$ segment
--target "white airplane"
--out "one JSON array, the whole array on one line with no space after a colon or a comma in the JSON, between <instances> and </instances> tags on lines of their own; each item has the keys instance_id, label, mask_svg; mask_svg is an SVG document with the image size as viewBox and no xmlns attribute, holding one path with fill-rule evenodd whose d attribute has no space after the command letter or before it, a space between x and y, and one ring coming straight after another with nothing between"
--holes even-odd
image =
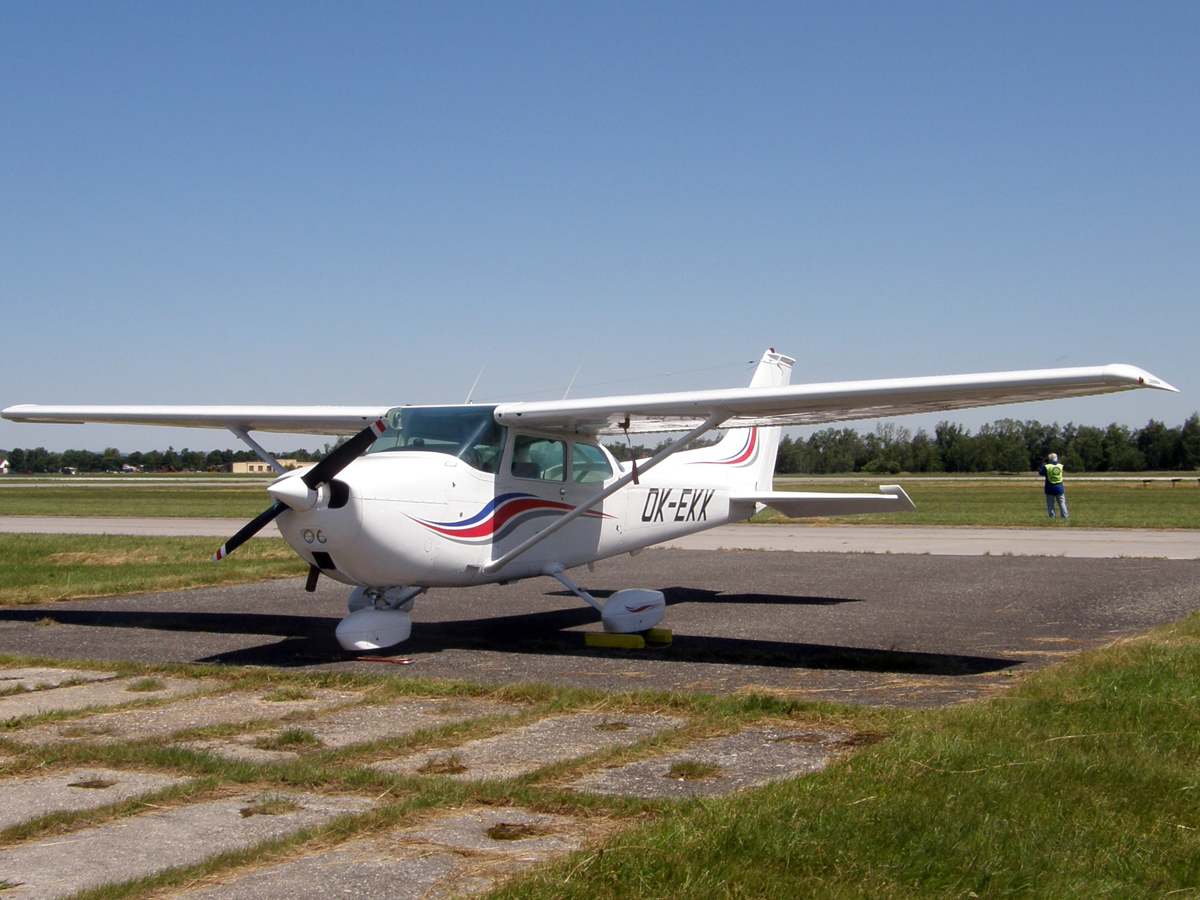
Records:
<instances>
[{"instance_id":1,"label":"white airplane","mask_svg":"<svg viewBox=\"0 0 1200 900\"><path fill-rule=\"evenodd\" d=\"M605 632L624 636L649 631L665 617L662 592L632 589L617 591L602 604L574 583L566 570L749 517L765 506L795 518L914 509L901 486L881 486L879 494L774 492L772 478L782 426L821 424L1148 388L1177 390L1141 369L1124 365L788 386L793 360L772 350L764 354L748 388L488 405L376 407L124 406L12 406L1 413L12 422L105 423L228 428L280 474L267 488L274 503L218 549L214 562L229 554L274 519L288 545L310 566L307 590L313 591L320 574L354 587L348 601L350 613L337 627L337 638L346 650L376 650L409 638L412 602L430 587L464 587L549 575L599 611ZM286 472L252 437L251 431L353 436L312 467ZM622 465L598 442L601 436L685 432L654 457ZM718 443L699 449L683 449L717 427L727 429Z\"/></svg>"}]
</instances>

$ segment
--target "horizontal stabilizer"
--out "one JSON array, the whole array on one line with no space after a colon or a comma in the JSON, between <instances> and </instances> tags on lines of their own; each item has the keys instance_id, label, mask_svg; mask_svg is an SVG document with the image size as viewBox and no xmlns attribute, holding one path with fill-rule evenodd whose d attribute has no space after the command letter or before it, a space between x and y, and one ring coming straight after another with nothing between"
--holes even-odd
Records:
<instances>
[{"instance_id":1,"label":"horizontal stabilizer","mask_svg":"<svg viewBox=\"0 0 1200 900\"><path fill-rule=\"evenodd\" d=\"M864 513L904 512L914 510L915 506L904 490L898 485L885 485L880 487L880 494L811 492L769 492L731 496L731 503L752 503L764 505L793 518L836 516Z\"/></svg>"}]
</instances>

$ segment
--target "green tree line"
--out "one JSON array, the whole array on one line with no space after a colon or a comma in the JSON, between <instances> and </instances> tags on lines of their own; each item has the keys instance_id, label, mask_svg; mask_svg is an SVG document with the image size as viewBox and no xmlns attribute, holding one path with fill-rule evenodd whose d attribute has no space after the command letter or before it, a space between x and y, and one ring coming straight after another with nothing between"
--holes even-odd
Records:
<instances>
[{"instance_id":1,"label":"green tree line","mask_svg":"<svg viewBox=\"0 0 1200 900\"><path fill-rule=\"evenodd\" d=\"M1153 419L1138 430L1114 423L1106 427L1001 419L981 427L976 434L947 420L937 424L932 435L920 428L916 433L893 423L880 424L873 432L865 434L849 428L828 428L803 439L783 438L776 463L776 474L888 473L948 473L1027 472L1038 468L1050 452L1055 452L1070 472L1134 472L1150 470L1192 470L1200 467L1200 414L1193 414L1181 426L1169 427Z\"/></svg>"},{"instance_id":2,"label":"green tree line","mask_svg":"<svg viewBox=\"0 0 1200 900\"><path fill-rule=\"evenodd\" d=\"M225 471L231 463L257 461L257 455L248 450L218 450L208 452L169 448L165 451L134 452L122 455L117 448L108 448L99 453L86 450L68 450L61 452L52 452L40 447L33 449L16 449L9 451L0 451L0 458L8 458L11 472L56 473L66 468L72 468L81 473L119 472L124 464L145 472L174 471ZM296 450L289 453L276 454L277 458L294 459L301 462L318 461L323 455L321 451Z\"/></svg>"}]
</instances>

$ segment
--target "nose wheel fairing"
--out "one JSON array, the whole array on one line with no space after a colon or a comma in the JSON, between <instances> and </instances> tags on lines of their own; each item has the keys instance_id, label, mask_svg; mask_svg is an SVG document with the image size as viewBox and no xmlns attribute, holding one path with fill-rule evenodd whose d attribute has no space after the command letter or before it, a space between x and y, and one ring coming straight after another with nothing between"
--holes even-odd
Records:
<instances>
[{"instance_id":1,"label":"nose wheel fairing","mask_svg":"<svg viewBox=\"0 0 1200 900\"><path fill-rule=\"evenodd\" d=\"M378 650L401 643L410 636L412 625L408 612L398 609L379 608L368 606L352 613L340 622L335 632L337 640L343 649L350 651Z\"/></svg>"},{"instance_id":2,"label":"nose wheel fairing","mask_svg":"<svg viewBox=\"0 0 1200 900\"><path fill-rule=\"evenodd\" d=\"M335 634L342 648L349 651L378 650L406 641L411 633L411 621L409 614L418 596L425 591L424 587L394 587L385 589L358 587L349 596L347 603L350 614L338 624Z\"/></svg>"}]
</instances>

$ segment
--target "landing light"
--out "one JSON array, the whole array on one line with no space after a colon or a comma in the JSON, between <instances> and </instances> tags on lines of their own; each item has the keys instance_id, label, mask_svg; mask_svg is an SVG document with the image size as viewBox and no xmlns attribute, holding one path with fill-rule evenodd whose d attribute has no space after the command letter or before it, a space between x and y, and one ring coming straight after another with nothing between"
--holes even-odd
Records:
<instances>
[{"instance_id":1,"label":"landing light","mask_svg":"<svg viewBox=\"0 0 1200 900\"><path fill-rule=\"evenodd\" d=\"M327 542L327 538L324 532L319 529L316 533L316 537L317 541L323 544Z\"/></svg>"},{"instance_id":2,"label":"landing light","mask_svg":"<svg viewBox=\"0 0 1200 900\"><path fill-rule=\"evenodd\" d=\"M314 532L310 529L305 529L302 534L303 539L305 543L312 544L314 540Z\"/></svg>"}]
</instances>

